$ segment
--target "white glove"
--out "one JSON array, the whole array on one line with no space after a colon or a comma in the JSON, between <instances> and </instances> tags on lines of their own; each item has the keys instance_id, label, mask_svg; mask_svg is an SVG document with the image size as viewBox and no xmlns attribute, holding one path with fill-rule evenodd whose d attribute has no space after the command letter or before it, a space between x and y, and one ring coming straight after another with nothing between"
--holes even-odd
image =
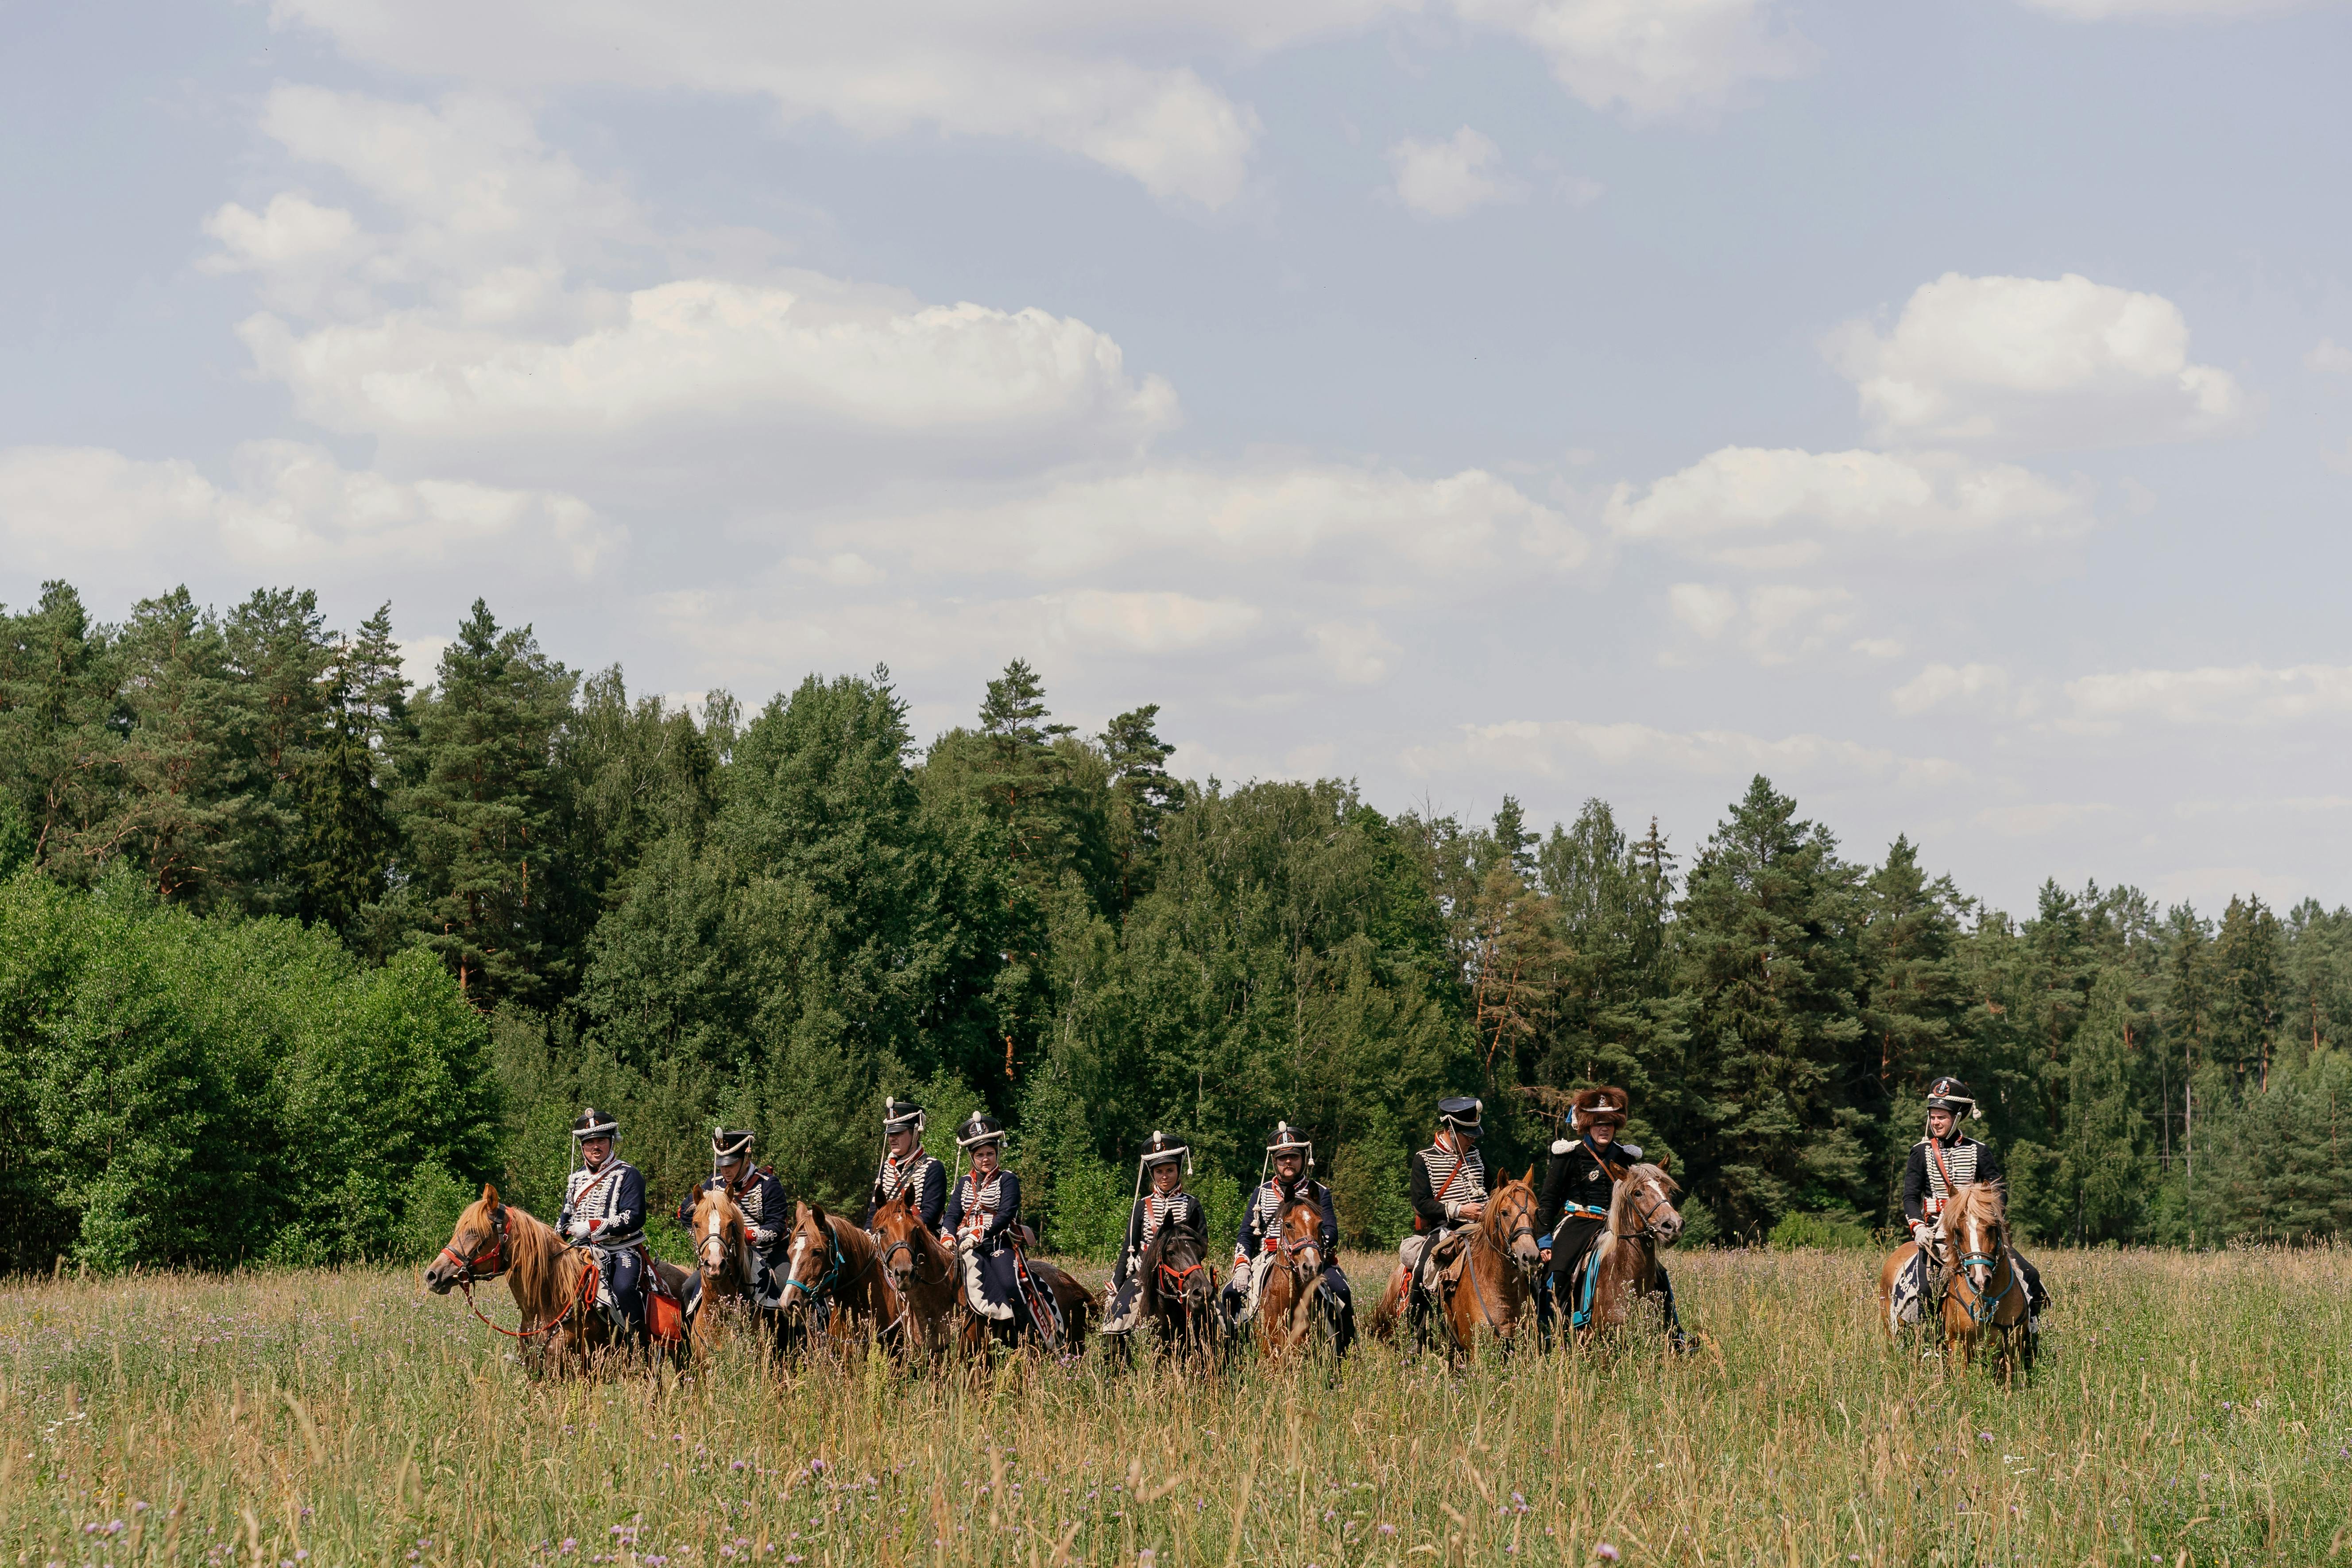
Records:
<instances>
[{"instance_id":1,"label":"white glove","mask_svg":"<svg viewBox=\"0 0 2352 1568\"><path fill-rule=\"evenodd\" d=\"M772 1246L777 1238L778 1233L772 1229L755 1229L751 1233L752 1239L757 1246L763 1247Z\"/></svg>"}]
</instances>

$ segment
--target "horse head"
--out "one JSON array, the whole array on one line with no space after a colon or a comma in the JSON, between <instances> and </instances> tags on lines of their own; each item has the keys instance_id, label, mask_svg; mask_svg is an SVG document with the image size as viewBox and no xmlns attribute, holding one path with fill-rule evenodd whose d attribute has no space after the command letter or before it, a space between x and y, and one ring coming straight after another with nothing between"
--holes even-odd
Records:
<instances>
[{"instance_id":1,"label":"horse head","mask_svg":"<svg viewBox=\"0 0 2352 1568\"><path fill-rule=\"evenodd\" d=\"M788 1312L826 1294L839 1274L842 1256L838 1240L822 1205L803 1202L796 1203L796 1218L782 1282L782 1306Z\"/></svg>"},{"instance_id":2,"label":"horse head","mask_svg":"<svg viewBox=\"0 0 2352 1568\"><path fill-rule=\"evenodd\" d=\"M1666 1172L1667 1160L1663 1154L1657 1163L1638 1164L1629 1168L1613 1191L1609 1227L1613 1235L1646 1238L1660 1247L1671 1246L1680 1236L1684 1222L1671 1197L1679 1188Z\"/></svg>"},{"instance_id":3,"label":"horse head","mask_svg":"<svg viewBox=\"0 0 2352 1568\"><path fill-rule=\"evenodd\" d=\"M1943 1222L1948 1243L1958 1248L1958 1267L1973 1290L1981 1298L1990 1291L1996 1268L2006 1248L2005 1198L1999 1184L1959 1184L1947 1206Z\"/></svg>"},{"instance_id":4,"label":"horse head","mask_svg":"<svg viewBox=\"0 0 2352 1568\"><path fill-rule=\"evenodd\" d=\"M932 1250L924 1244L931 1238L915 1207L913 1187L904 1186L876 1211L871 1229L877 1241L880 1261L895 1289L905 1295L920 1279L920 1266Z\"/></svg>"},{"instance_id":5,"label":"horse head","mask_svg":"<svg viewBox=\"0 0 2352 1568\"><path fill-rule=\"evenodd\" d=\"M1521 1177L1508 1180L1487 1199L1480 1224L1481 1233L1494 1248L1507 1256L1530 1281L1541 1267L1541 1251L1537 1241L1533 1221L1538 1205L1532 1182L1533 1165Z\"/></svg>"},{"instance_id":6,"label":"horse head","mask_svg":"<svg viewBox=\"0 0 2352 1568\"><path fill-rule=\"evenodd\" d=\"M457 1286L499 1278L509 1267L507 1212L494 1185L485 1184L481 1197L467 1206L457 1219L449 1241L424 1272L423 1282L433 1294L444 1295Z\"/></svg>"},{"instance_id":7,"label":"horse head","mask_svg":"<svg viewBox=\"0 0 2352 1568\"><path fill-rule=\"evenodd\" d=\"M1283 1260L1304 1287L1310 1287L1327 1262L1322 1249L1320 1205L1302 1192L1286 1196L1276 1222L1277 1247Z\"/></svg>"},{"instance_id":8,"label":"horse head","mask_svg":"<svg viewBox=\"0 0 2352 1568\"><path fill-rule=\"evenodd\" d=\"M737 1288L747 1287L753 1273L750 1267L750 1227L746 1216L730 1194L718 1188L704 1188L698 1193L691 1212L690 1227L696 1242L700 1274L707 1285L721 1286L731 1267L738 1274Z\"/></svg>"}]
</instances>

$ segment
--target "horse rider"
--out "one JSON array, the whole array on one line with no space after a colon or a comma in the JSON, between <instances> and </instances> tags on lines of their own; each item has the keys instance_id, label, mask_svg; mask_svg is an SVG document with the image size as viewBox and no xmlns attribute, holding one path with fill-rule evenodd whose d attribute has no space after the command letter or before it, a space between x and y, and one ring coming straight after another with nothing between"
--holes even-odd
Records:
<instances>
[{"instance_id":1,"label":"horse rider","mask_svg":"<svg viewBox=\"0 0 2352 1568\"><path fill-rule=\"evenodd\" d=\"M1001 1322L1012 1321L1021 1298L1021 1266L1016 1243L1019 1232L1020 1184L1016 1174L1001 1167L1006 1134L999 1122L976 1110L956 1131L957 1143L971 1156L971 1167L953 1186L943 1218L944 1230L956 1249L963 1275L968 1304L983 1317Z\"/></svg>"},{"instance_id":2,"label":"horse rider","mask_svg":"<svg viewBox=\"0 0 2352 1568\"><path fill-rule=\"evenodd\" d=\"M1475 1097L1458 1096L1440 1100L1437 1106L1437 1130L1432 1145L1410 1156L1411 1195L1415 1214L1415 1234L1407 1237L1400 1247L1400 1260L1412 1280L1411 1297L1417 1312L1434 1300L1433 1282L1456 1235L1482 1219L1488 1196L1483 1159L1476 1145L1482 1134L1483 1102Z\"/></svg>"},{"instance_id":3,"label":"horse rider","mask_svg":"<svg viewBox=\"0 0 2352 1568\"><path fill-rule=\"evenodd\" d=\"M1927 1097L1926 1135L1910 1148L1903 1183L1903 1205L1906 1221L1918 1250L1897 1283L1897 1313L1902 1316L1906 1299L1919 1302L1923 1318L1950 1265L1940 1221L1955 1186L1974 1183L1999 1184L2004 1179L1997 1152L1959 1131L1959 1117L1963 1110L1980 1121L1981 1110L1963 1081L1948 1076L1935 1079ZM2050 1301L2037 1269L2011 1247L2011 1258L2027 1285L2030 1331L2038 1331L2038 1319Z\"/></svg>"},{"instance_id":4,"label":"horse rider","mask_svg":"<svg viewBox=\"0 0 2352 1568\"><path fill-rule=\"evenodd\" d=\"M1254 1193L1245 1205L1236 1245L1232 1275L1222 1295L1227 1323L1238 1327L1254 1315L1266 1269L1277 1249L1279 1216L1286 1200L1297 1196L1313 1205L1318 1213L1318 1237L1322 1264L1316 1289L1333 1328L1333 1352L1345 1354L1355 1333L1351 1289L1338 1260L1339 1238L1330 1188L1308 1175L1313 1163L1310 1139L1285 1121L1280 1121L1265 1145L1273 1173Z\"/></svg>"},{"instance_id":5,"label":"horse rider","mask_svg":"<svg viewBox=\"0 0 2352 1568\"><path fill-rule=\"evenodd\" d=\"M764 1299L792 1222L791 1209L772 1167L752 1165L750 1152L755 1134L750 1130L719 1130L712 1131L713 1174L694 1190L724 1192L742 1211L749 1227L754 1258L755 1277L751 1283L756 1298ZM691 1194L678 1205L677 1215L680 1226L690 1226L694 1198Z\"/></svg>"},{"instance_id":6,"label":"horse rider","mask_svg":"<svg viewBox=\"0 0 2352 1568\"><path fill-rule=\"evenodd\" d=\"M1555 1301L1562 1321L1574 1324L1581 1317L1580 1274L1606 1231L1615 1184L1628 1169L1644 1161L1642 1147L1618 1141L1630 1113L1630 1098L1622 1089L1603 1087L1576 1091L1562 1122L1562 1136L1551 1143L1536 1221L1543 1258L1549 1267ZM1669 1335L1680 1339L1671 1285L1662 1260L1656 1272Z\"/></svg>"},{"instance_id":7,"label":"horse rider","mask_svg":"<svg viewBox=\"0 0 2352 1568\"><path fill-rule=\"evenodd\" d=\"M883 1121L885 1150L860 1226L870 1230L877 1213L903 1189L912 1189L914 1208L925 1227L939 1235L950 1182L945 1165L925 1150L920 1141L926 1125L924 1110L919 1104L886 1097Z\"/></svg>"},{"instance_id":8,"label":"horse rider","mask_svg":"<svg viewBox=\"0 0 2352 1568\"><path fill-rule=\"evenodd\" d=\"M1203 1259L1207 1253L1207 1219L1200 1199L1183 1189L1185 1169L1190 1150L1172 1135L1155 1131L1144 1145L1139 1159L1139 1173L1150 1187L1132 1205L1126 1240L1112 1278L1110 1302L1101 1331L1108 1334L1127 1333L1138 1326L1142 1281L1140 1265L1143 1255L1163 1232L1190 1235L1199 1243Z\"/></svg>"},{"instance_id":9,"label":"horse rider","mask_svg":"<svg viewBox=\"0 0 2352 1568\"><path fill-rule=\"evenodd\" d=\"M570 1173L557 1226L558 1233L572 1244L587 1246L604 1283L604 1299L640 1341L646 1335L642 1244L646 1213L645 1184L640 1172L614 1153L618 1120L590 1106L573 1122L571 1133L583 1164Z\"/></svg>"}]
</instances>

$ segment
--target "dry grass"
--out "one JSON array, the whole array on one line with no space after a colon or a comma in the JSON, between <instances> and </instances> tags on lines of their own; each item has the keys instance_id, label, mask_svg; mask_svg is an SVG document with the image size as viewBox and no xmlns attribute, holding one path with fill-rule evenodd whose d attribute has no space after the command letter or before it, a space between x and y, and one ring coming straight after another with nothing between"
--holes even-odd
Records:
<instances>
[{"instance_id":1,"label":"dry grass","mask_svg":"<svg viewBox=\"0 0 2352 1568\"><path fill-rule=\"evenodd\" d=\"M2009 1393L1979 1374L1951 1380L1874 1335L1870 1256L1697 1254L1675 1260L1681 1293L1707 1351L1671 1364L1648 1349L1483 1364L1458 1377L1373 1346L1339 1373L1271 1374L1251 1363L1205 1387L1147 1370L1017 1364L974 1381L913 1379L879 1358L767 1380L738 1355L688 1381L534 1382L456 1300L425 1297L411 1275L357 1271L22 1284L0 1293L0 1541L16 1563L618 1563L699 1568L774 1563L1395 1564L1591 1561L1605 1541L1629 1563L2324 1563L2340 1548L2352 1506L2352 1254L2050 1254L2042 1261L2062 1304L2035 1386ZM1376 1259L1351 1259L1360 1299L1378 1289Z\"/></svg>"}]
</instances>

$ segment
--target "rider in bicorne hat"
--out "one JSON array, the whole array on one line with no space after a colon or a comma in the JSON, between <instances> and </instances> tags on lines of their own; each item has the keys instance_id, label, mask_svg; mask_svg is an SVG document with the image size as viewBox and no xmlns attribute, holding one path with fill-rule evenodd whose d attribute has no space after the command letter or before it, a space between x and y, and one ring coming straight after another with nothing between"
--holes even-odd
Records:
<instances>
[{"instance_id":1,"label":"rider in bicorne hat","mask_svg":"<svg viewBox=\"0 0 2352 1568\"><path fill-rule=\"evenodd\" d=\"M996 1120L976 1110L956 1131L958 1145L971 1156L972 1166L953 1185L943 1218L946 1234L959 1255L969 1305L983 1317L1000 1322L1013 1319L1022 1296L1016 1241L1019 1232L1020 1186L1017 1175L1001 1167L1006 1134Z\"/></svg>"},{"instance_id":2,"label":"rider in bicorne hat","mask_svg":"<svg viewBox=\"0 0 2352 1568\"><path fill-rule=\"evenodd\" d=\"M1618 1140L1630 1113L1630 1098L1622 1088L1601 1087L1575 1091L1562 1122L1562 1136L1551 1143L1536 1222L1560 1321L1577 1325L1583 1309L1581 1271L1606 1229L1616 1181L1632 1166L1643 1163L1643 1150ZM1656 1275L1669 1333L1678 1333L1671 1283L1662 1261Z\"/></svg>"},{"instance_id":3,"label":"rider in bicorne hat","mask_svg":"<svg viewBox=\"0 0 2352 1568\"><path fill-rule=\"evenodd\" d=\"M1948 1268L1941 1221L1954 1187L1970 1184L2000 1184L2004 1177L1997 1152L1959 1130L1963 1111L1980 1121L1982 1112L1965 1083L1949 1076L1936 1079L1927 1093L1925 1136L1910 1148L1903 1184L1903 1213L1918 1251L1896 1280L1892 1310L1895 1321L1916 1321L1932 1310L1937 1272ZM2036 1332L2049 1300L2037 1270L2011 1247L2011 1258L2027 1286L2030 1328Z\"/></svg>"},{"instance_id":4,"label":"rider in bicorne hat","mask_svg":"<svg viewBox=\"0 0 2352 1568\"><path fill-rule=\"evenodd\" d=\"M885 1152L860 1225L870 1229L876 1214L903 1190L911 1190L913 1208L926 1227L939 1233L947 1196L948 1173L940 1161L928 1153L920 1142L925 1127L925 1113L920 1106L894 1097L886 1099L883 1121Z\"/></svg>"},{"instance_id":5,"label":"rider in bicorne hat","mask_svg":"<svg viewBox=\"0 0 2352 1568\"><path fill-rule=\"evenodd\" d=\"M1232 1275L1220 1299L1229 1325L1239 1327L1254 1317L1268 1268L1274 1266L1282 1206L1287 1198L1300 1197L1318 1208L1321 1266L1317 1283L1318 1300L1331 1326L1333 1352L1345 1354L1355 1335L1351 1289L1338 1261L1339 1237L1334 1202L1328 1186L1312 1178L1312 1141L1284 1120L1267 1139L1266 1152L1272 1173L1247 1200L1237 1238Z\"/></svg>"},{"instance_id":6,"label":"rider in bicorne hat","mask_svg":"<svg viewBox=\"0 0 2352 1568\"><path fill-rule=\"evenodd\" d=\"M1415 1152L1410 1158L1411 1197L1415 1213L1415 1234L1407 1237L1399 1248L1400 1260L1412 1280L1412 1298L1418 1311L1427 1301L1435 1279L1437 1256L1448 1240L1482 1218L1488 1194L1482 1155L1476 1146L1483 1131L1483 1102L1475 1097L1458 1096L1441 1100L1437 1106L1437 1131L1432 1145Z\"/></svg>"},{"instance_id":7,"label":"rider in bicorne hat","mask_svg":"<svg viewBox=\"0 0 2352 1568\"><path fill-rule=\"evenodd\" d=\"M724 1191L742 1211L749 1226L754 1256L761 1277L751 1281L755 1293L764 1298L792 1222L786 1197L771 1167L753 1165L750 1152L755 1136L752 1131L717 1129L711 1138L714 1173L694 1191ZM677 1216L680 1226L690 1225L694 1198L691 1194L678 1205Z\"/></svg>"},{"instance_id":8,"label":"rider in bicorne hat","mask_svg":"<svg viewBox=\"0 0 2352 1568\"><path fill-rule=\"evenodd\" d=\"M646 1215L645 1185L641 1173L613 1152L619 1129L617 1119L589 1106L572 1124L572 1136L583 1164L569 1174L556 1230L569 1242L587 1245L603 1281L603 1299L641 1339L646 1331L641 1245Z\"/></svg>"},{"instance_id":9,"label":"rider in bicorne hat","mask_svg":"<svg viewBox=\"0 0 2352 1568\"><path fill-rule=\"evenodd\" d=\"M1142 1280L1140 1264L1144 1253L1163 1232L1189 1234L1201 1244L1203 1258L1206 1250L1206 1214L1199 1199L1182 1187L1190 1155L1188 1148L1173 1135L1155 1131L1144 1145L1139 1157L1140 1177L1149 1186L1133 1203L1126 1239L1111 1279L1111 1296L1101 1331L1111 1334L1131 1331L1137 1325Z\"/></svg>"}]
</instances>

